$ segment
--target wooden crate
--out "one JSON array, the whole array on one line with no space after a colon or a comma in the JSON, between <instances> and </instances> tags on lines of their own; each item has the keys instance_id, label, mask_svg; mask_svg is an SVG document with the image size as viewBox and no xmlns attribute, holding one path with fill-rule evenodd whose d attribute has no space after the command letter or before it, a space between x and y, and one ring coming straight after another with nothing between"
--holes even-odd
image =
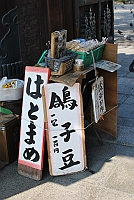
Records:
<instances>
[{"instance_id":1,"label":"wooden crate","mask_svg":"<svg viewBox=\"0 0 134 200\"><path fill-rule=\"evenodd\" d=\"M5 163L8 164L15 160L17 158L18 152L19 137L20 127L20 121L18 116L10 114L11 115L5 115L7 114L0 113L0 161Z\"/></svg>"}]
</instances>

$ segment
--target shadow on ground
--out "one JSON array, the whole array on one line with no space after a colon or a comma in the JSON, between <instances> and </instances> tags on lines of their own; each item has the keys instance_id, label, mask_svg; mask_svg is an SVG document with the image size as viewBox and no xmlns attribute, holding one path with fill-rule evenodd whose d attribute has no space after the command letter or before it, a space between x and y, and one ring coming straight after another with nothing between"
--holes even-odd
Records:
<instances>
[{"instance_id":1,"label":"shadow on ground","mask_svg":"<svg viewBox=\"0 0 134 200\"><path fill-rule=\"evenodd\" d=\"M23 192L43 184L50 182L54 184L59 184L63 186L68 186L75 183L80 181L81 180L86 179L90 176L96 176L97 173L100 172L103 167L106 163L113 162L111 159L116 156L123 156L134 157L134 145L133 147L124 145L123 143L119 142L116 141L116 139L106 133L100 132L100 136L103 142L101 146L97 137L93 131L91 127L88 127L85 134L86 138L86 142L87 162L87 167L88 167L85 171L76 173L76 174L61 176L53 177L49 175L47 157L47 155L45 155L45 159L43 173L43 177L41 181L36 181L23 176L19 175L17 171L17 160L12 163L4 168L0 171L0 199L5 199L7 198Z\"/></svg>"}]
</instances>

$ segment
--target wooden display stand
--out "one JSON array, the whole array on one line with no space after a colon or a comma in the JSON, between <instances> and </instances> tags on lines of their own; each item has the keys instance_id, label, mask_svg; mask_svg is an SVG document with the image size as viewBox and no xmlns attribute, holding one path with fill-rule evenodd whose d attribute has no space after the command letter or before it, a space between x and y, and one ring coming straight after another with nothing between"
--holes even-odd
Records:
<instances>
[{"instance_id":1,"label":"wooden display stand","mask_svg":"<svg viewBox=\"0 0 134 200\"><path fill-rule=\"evenodd\" d=\"M73 124L73 119L70 118L74 115L68 115L68 112L60 115L60 112L53 110L50 113L50 109L57 109L57 102L59 101L58 107L62 105L61 96L61 91L67 92L64 97L64 101L66 96L68 100L68 93L67 89L69 88L73 97L74 93L72 85L81 85L80 89L83 90L83 83L86 84L91 80L92 82L86 89L88 92L88 96L86 92L83 96L83 109L82 111L73 114L78 118L83 115L83 110L86 111L87 105L92 105L91 96L92 89L91 86L95 79L94 72L94 67L90 66L83 71L79 72L70 71L62 76L56 77L51 76L50 79L54 82L65 83L63 84L46 84L43 96L46 95L45 100L42 102L46 101L46 106L44 106L44 115L44 119L48 118L45 122L45 128L48 128L47 133L49 135L49 139L47 138L48 151L49 157L49 169L51 175L63 175L64 173L59 170L63 170L72 164L83 164L77 169L72 169L69 171L65 171L65 174L84 170L86 163L85 146L82 153L77 155L82 155L81 158L72 160L73 156L72 151L75 146L76 146L74 141L71 146L67 146L64 150L66 142L70 141L70 134L68 139L63 137L67 133L71 134L68 129L71 123L74 126L77 120ZM89 123L92 121L94 126L115 137L117 137L117 103L118 105L117 96L117 70L113 72L106 71L106 70L97 68L98 73L98 77L102 76L104 80L104 93L106 109L106 112L104 116L104 121L99 120L99 122L95 124L93 116L92 109L90 109L89 116ZM19 152L18 171L20 174L39 181L42 177L42 169L43 167L42 162L33 164L33 157L28 157L24 156L25 148L28 149L24 144L27 140L24 136L23 140L20 140L20 150L23 147L24 150ZM102 59L117 63L117 45L106 43L105 46ZM62 158L64 162L63 166L56 157L59 152L60 148L58 147L63 147L62 154L63 152ZM82 100L78 98L80 97L81 93L72 98L74 103L74 99L75 100L79 101L80 109L82 106ZM38 137L35 150L39 146L39 136L40 131L37 131ZM84 130L82 126L80 127L72 127L73 133L75 129ZM21 138L22 136L22 127L25 129L25 121L21 128ZM82 137L77 138L83 138L82 144L86 144L84 143L83 130L82 132ZM41 113L43 113L43 109L41 109L42 104L40 100L40 107ZM35 147L32 144L32 149L30 145L29 153ZM59 137L59 128L63 128L60 134L61 137ZM70 162L67 167L68 156L69 156ZM64 140L64 145L61 141L58 145L58 141ZM81 124L84 125L83 121L84 117L81 120ZM23 130L24 134L30 132L26 132L27 130ZM80 151L82 148L79 149L80 145L76 145ZM44 155L40 153L42 160ZM23 117L23 111L22 114L22 119L27 117ZM33 114L28 116L33 117ZM75 135L72 133L71 137ZM71 86L70 89L67 85ZM69 116L69 119L65 118ZM78 151L76 151L76 156L77 154ZM51 97L53 93L53 98ZM64 155L68 153L69 155ZM26 162L24 159L26 157ZM78 144L78 142L75 143ZM38 151L41 152L41 150ZM27 154L25 155L31 155Z\"/></svg>"},{"instance_id":2,"label":"wooden display stand","mask_svg":"<svg viewBox=\"0 0 134 200\"><path fill-rule=\"evenodd\" d=\"M98 123L93 123L94 127L100 129L109 134L115 137L117 137L117 114L118 100L117 81L117 70L113 72L105 71L107 70L99 69L97 68L99 78L101 76L103 76L104 80L104 94L106 109L106 111L104 115L104 120L99 120ZM112 62L117 63L117 45L115 44L106 43L105 46L102 59L105 60L111 61ZM90 118L92 123L94 121L92 109L92 107L90 104L90 111L88 114L89 120ZM93 69L90 73L90 79L92 79L94 73L93 72L94 70ZM86 80L88 75L89 74L86 74ZM87 102L87 99L83 103ZM92 86L88 86L90 87ZM87 88L89 89L91 88Z\"/></svg>"},{"instance_id":3,"label":"wooden display stand","mask_svg":"<svg viewBox=\"0 0 134 200\"><path fill-rule=\"evenodd\" d=\"M99 76L103 76L104 80L104 93L106 108L106 113L104 117L104 121L99 121L98 123L94 123L94 126L115 137L117 137L117 109L118 103L117 84L117 71L111 72L101 69L97 68L98 74ZM58 78L53 76L50 77L50 80L57 82L64 83L71 86L76 82L78 82L82 85L84 81L85 84L89 81L95 78L94 75L94 68L90 65L89 68L85 68L85 70L76 73L76 72L71 71L65 74ZM102 59L117 63L117 44L106 43L105 46ZM88 104L90 104L89 99L90 94L91 96L91 84L87 87L88 94L84 94L83 105L83 107L88 107ZM93 116L91 108L88 114L91 121L94 121Z\"/></svg>"},{"instance_id":4,"label":"wooden display stand","mask_svg":"<svg viewBox=\"0 0 134 200\"><path fill-rule=\"evenodd\" d=\"M104 78L104 84L105 98L105 102L107 110L107 114L105 114L104 119L104 121L100 121L94 126L106 132L115 137L117 137L117 115L118 99L117 80L117 71L113 72L109 72L101 69L97 69L99 73L99 76L101 76L101 74ZM108 42L105 46L103 55L102 59L108 60L112 62L117 63L117 45L115 44L108 44Z\"/></svg>"}]
</instances>

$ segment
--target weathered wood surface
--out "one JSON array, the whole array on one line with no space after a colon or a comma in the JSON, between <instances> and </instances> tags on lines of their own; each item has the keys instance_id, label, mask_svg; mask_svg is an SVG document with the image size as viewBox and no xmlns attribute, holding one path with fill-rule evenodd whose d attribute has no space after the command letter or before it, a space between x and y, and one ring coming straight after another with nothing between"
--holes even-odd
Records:
<instances>
[{"instance_id":1,"label":"weathered wood surface","mask_svg":"<svg viewBox=\"0 0 134 200\"><path fill-rule=\"evenodd\" d=\"M1 22L3 16L12 9L16 7L16 0L8 1L10 0L1 0L0 3L0 20ZM0 41L1 40L7 31L8 29L8 27L2 25L2 23L0 22Z\"/></svg>"},{"instance_id":2,"label":"weathered wood surface","mask_svg":"<svg viewBox=\"0 0 134 200\"><path fill-rule=\"evenodd\" d=\"M44 1L37 0L29 1L25 0L21 1L17 0L18 11L19 31L20 39L21 57L24 64L25 65L35 65L39 59L42 53L46 48L46 42L51 39L51 33L58 30L64 29L68 30L68 40L71 40L73 37L73 19L72 0L67 1L65 0L55 0L57 1L49 0L42 0Z\"/></svg>"},{"instance_id":3,"label":"weathered wood surface","mask_svg":"<svg viewBox=\"0 0 134 200\"><path fill-rule=\"evenodd\" d=\"M117 80L117 71L113 72L109 72L102 69L97 69L99 73L99 76L103 76L104 78L104 91L105 97L106 109L108 113L104 115L104 121L100 121L96 124L94 125L98 128L110 134L115 137L117 137L117 124L118 100ZM113 62L117 63L117 45L115 44L111 44L107 43L105 46L103 54L103 59Z\"/></svg>"}]
</instances>

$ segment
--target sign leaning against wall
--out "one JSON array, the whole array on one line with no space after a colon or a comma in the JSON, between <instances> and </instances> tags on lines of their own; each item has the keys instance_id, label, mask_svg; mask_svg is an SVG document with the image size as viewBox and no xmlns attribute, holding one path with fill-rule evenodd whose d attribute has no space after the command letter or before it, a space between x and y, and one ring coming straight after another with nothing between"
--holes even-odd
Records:
<instances>
[{"instance_id":1,"label":"sign leaning against wall","mask_svg":"<svg viewBox=\"0 0 134 200\"><path fill-rule=\"evenodd\" d=\"M48 155L49 167L49 171L51 175L55 176L59 175L63 175L80 171L83 171L86 167L85 141L84 128L84 118L83 114L81 92L79 83L75 83L72 87L59 83L53 83L44 85L44 91L43 102L46 113L45 122L47 129L46 135L47 137Z\"/></svg>"},{"instance_id":2,"label":"sign leaning against wall","mask_svg":"<svg viewBox=\"0 0 134 200\"><path fill-rule=\"evenodd\" d=\"M24 85L23 98L22 113L21 120L20 141L19 152L18 167L18 171L20 174L36 180L40 180L42 177L42 173L44 154L44 142L45 138L44 123L43 107L42 98L42 87L43 85L48 83L49 78L50 74L50 70L47 68L43 68L33 67L27 66L25 70L25 76Z\"/></svg>"}]
</instances>

